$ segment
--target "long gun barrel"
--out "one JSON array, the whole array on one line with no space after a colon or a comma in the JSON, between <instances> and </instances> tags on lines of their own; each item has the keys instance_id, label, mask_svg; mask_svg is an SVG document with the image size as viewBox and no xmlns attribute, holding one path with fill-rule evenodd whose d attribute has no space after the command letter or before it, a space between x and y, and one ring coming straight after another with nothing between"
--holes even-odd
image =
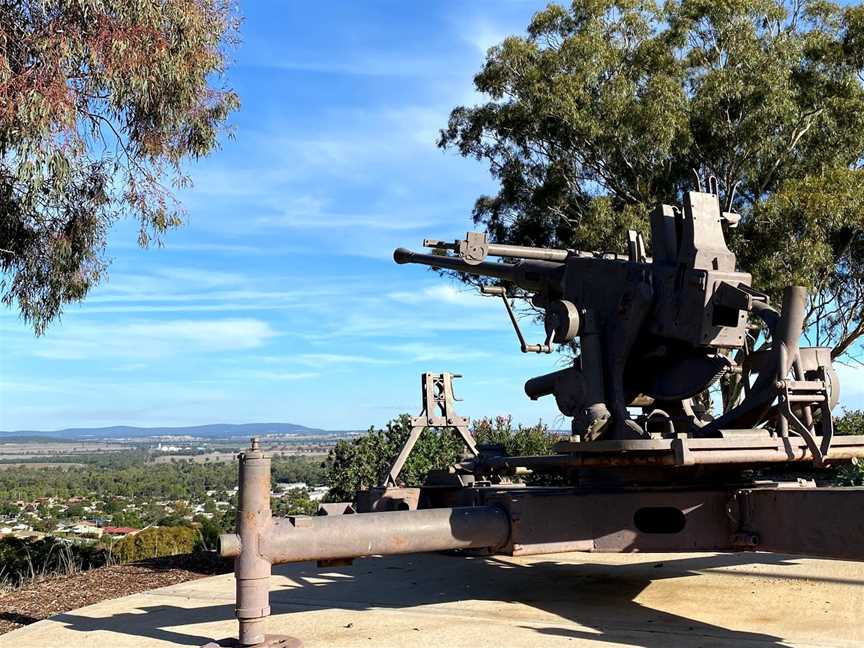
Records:
<instances>
[{"instance_id":1,"label":"long gun barrel","mask_svg":"<svg viewBox=\"0 0 864 648\"><path fill-rule=\"evenodd\" d=\"M458 258L442 255L421 254L404 248L398 248L394 253L394 261L399 264L419 264L439 268L448 269L473 275L491 277L514 283L525 290L540 291L552 285L558 287L565 267L562 263L546 261L520 261L512 264L485 262L470 264Z\"/></svg>"}]
</instances>

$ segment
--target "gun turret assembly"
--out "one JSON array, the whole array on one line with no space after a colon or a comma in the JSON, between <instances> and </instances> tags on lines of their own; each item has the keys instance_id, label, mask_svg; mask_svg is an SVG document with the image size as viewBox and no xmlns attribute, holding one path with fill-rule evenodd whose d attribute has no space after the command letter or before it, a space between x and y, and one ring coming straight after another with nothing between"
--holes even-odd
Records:
<instances>
[{"instance_id":1,"label":"gun turret assembly","mask_svg":"<svg viewBox=\"0 0 864 648\"><path fill-rule=\"evenodd\" d=\"M817 462L825 461L833 435L830 411L839 398L839 382L828 349L799 346L805 312L806 291L798 286L786 289L781 310L769 304L768 296L752 288L750 274L736 270L736 258L726 245L722 224L738 222L733 214L722 212L716 194L689 191L681 208L661 204L651 215L652 257L648 257L642 236L630 231L626 255L493 244L482 234L473 233L457 242L424 241L436 254L419 254L400 248L394 254L395 262L422 264L499 282L481 287L482 293L503 298L523 352L551 353L557 344L579 349L570 367L527 380L524 390L530 399L553 396L561 413L572 420L572 435L583 441L617 441L673 438L681 434L691 438L720 438L726 429L774 429L779 437L799 436ZM694 400L726 375L734 375L741 381L743 398L718 418L710 421ZM543 314L546 336L542 343L527 344L507 298L515 289ZM763 333L765 344L755 349L754 327ZM504 262L489 262L489 257L500 257Z\"/></svg>"}]
</instances>

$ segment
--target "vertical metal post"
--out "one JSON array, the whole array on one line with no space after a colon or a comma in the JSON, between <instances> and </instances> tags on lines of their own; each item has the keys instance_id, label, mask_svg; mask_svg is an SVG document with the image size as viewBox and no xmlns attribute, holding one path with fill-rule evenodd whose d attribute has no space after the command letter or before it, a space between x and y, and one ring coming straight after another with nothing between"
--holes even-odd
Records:
<instances>
[{"instance_id":1,"label":"vertical metal post","mask_svg":"<svg viewBox=\"0 0 864 648\"><path fill-rule=\"evenodd\" d=\"M269 580L271 573L271 563L259 553L259 541L271 524L270 491L270 459L261 451L258 439L253 437L249 450L239 456L239 486L237 520L237 530L243 549L235 561L236 595L236 613L239 623L239 642L241 646L256 646L265 644L265 622L270 613L269 600Z\"/></svg>"},{"instance_id":2,"label":"vertical metal post","mask_svg":"<svg viewBox=\"0 0 864 648\"><path fill-rule=\"evenodd\" d=\"M784 289L781 316L772 343L772 347L776 347L778 355L777 381L785 381L791 369L799 356L799 346L805 318L806 309L807 292L805 288L800 286L789 286ZM788 437L789 421L781 412L777 418L778 432L781 437ZM781 393L778 398L782 399L786 396Z\"/></svg>"}]
</instances>

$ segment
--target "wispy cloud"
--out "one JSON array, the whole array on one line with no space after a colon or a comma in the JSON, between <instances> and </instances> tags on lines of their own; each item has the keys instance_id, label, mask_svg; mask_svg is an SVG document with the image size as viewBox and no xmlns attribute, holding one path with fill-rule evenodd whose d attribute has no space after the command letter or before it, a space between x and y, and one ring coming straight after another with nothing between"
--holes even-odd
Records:
<instances>
[{"instance_id":1,"label":"wispy cloud","mask_svg":"<svg viewBox=\"0 0 864 648\"><path fill-rule=\"evenodd\" d=\"M199 353L244 350L259 347L278 334L267 322L250 318L235 319L146 321L121 324L68 324L53 331L32 348L32 356L56 360L80 360L102 358L150 359Z\"/></svg>"},{"instance_id":2,"label":"wispy cloud","mask_svg":"<svg viewBox=\"0 0 864 648\"><path fill-rule=\"evenodd\" d=\"M296 361L302 364L306 364L311 366L330 365L375 365L390 364L394 361L385 358L357 355L333 353L305 353L297 356Z\"/></svg>"},{"instance_id":3,"label":"wispy cloud","mask_svg":"<svg viewBox=\"0 0 864 648\"><path fill-rule=\"evenodd\" d=\"M412 230L433 225L435 221L431 215L418 217L417 212L412 210L407 213L387 213L342 212L327 204L325 200L307 196L292 200L290 204L280 210L257 217L254 222L259 225L304 229L332 230L336 229L395 230Z\"/></svg>"},{"instance_id":4,"label":"wispy cloud","mask_svg":"<svg viewBox=\"0 0 864 648\"><path fill-rule=\"evenodd\" d=\"M498 299L491 299L480 294L476 288L458 288L445 282L437 284L425 286L415 291L400 291L392 292L387 295L391 300L401 303L414 305L418 304L439 303L454 305L461 307L489 309L494 307L496 309L503 309Z\"/></svg>"},{"instance_id":5,"label":"wispy cloud","mask_svg":"<svg viewBox=\"0 0 864 648\"><path fill-rule=\"evenodd\" d=\"M509 33L504 26L494 23L487 19L481 18L477 18L466 25L461 32L462 39L469 44L478 52L485 55L489 49L501 43Z\"/></svg>"},{"instance_id":6,"label":"wispy cloud","mask_svg":"<svg viewBox=\"0 0 864 648\"><path fill-rule=\"evenodd\" d=\"M249 3L239 64L230 71L244 98L244 107L233 116L237 136L189 169L195 186L179 193L187 212L187 226L166 236L164 249L137 252L134 231L108 250L115 260L108 283L95 289L84 304L67 307L63 320L38 339L12 314L0 314L2 342L0 408L4 428L103 423L176 424L214 420L289 420L334 428L364 427L416 405L416 372L429 367L456 367L478 381L545 360L521 357L512 351L513 335L500 304L414 266L396 267L389 258L395 246L415 244L425 236L447 238L464 234L476 196L495 190L486 166L435 146L453 105L476 103L471 80L482 64L485 47L523 28L534 6L489 0L467 4L404 4L398 11L368 3L347 4L338 13L305 3ZM520 385L509 381L486 394L478 390L471 399L479 407L520 392ZM346 407L331 407L334 392Z\"/></svg>"},{"instance_id":7,"label":"wispy cloud","mask_svg":"<svg viewBox=\"0 0 864 648\"><path fill-rule=\"evenodd\" d=\"M308 380L320 377L321 374L317 372L299 372L264 370L248 370L240 373L239 377L257 381L276 382L289 381Z\"/></svg>"},{"instance_id":8,"label":"wispy cloud","mask_svg":"<svg viewBox=\"0 0 864 648\"><path fill-rule=\"evenodd\" d=\"M488 351L476 349L467 344L463 346L443 345L431 343L418 343L401 343L388 347L388 351L397 357L401 356L413 362L424 362L452 360L466 361L491 357L493 354Z\"/></svg>"},{"instance_id":9,"label":"wispy cloud","mask_svg":"<svg viewBox=\"0 0 864 648\"><path fill-rule=\"evenodd\" d=\"M416 57L408 58L398 53L382 51L368 51L354 56L349 60L303 59L268 61L262 61L257 64L267 67L290 71L316 73L328 75L342 75L366 77L387 77L416 79L421 78L432 78L436 79L453 74L453 65L449 66L439 57L430 57L426 58Z\"/></svg>"}]
</instances>

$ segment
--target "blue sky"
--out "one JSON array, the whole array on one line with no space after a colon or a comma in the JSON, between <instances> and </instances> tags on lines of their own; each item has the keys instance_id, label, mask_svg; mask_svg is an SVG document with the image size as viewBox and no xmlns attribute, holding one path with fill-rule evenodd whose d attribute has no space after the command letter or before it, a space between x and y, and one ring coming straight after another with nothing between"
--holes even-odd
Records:
<instances>
[{"instance_id":1,"label":"blue sky","mask_svg":"<svg viewBox=\"0 0 864 648\"><path fill-rule=\"evenodd\" d=\"M108 252L113 261L108 280L37 340L12 310L0 311L3 338L0 429L43 429L105 425L181 425L217 422L285 421L333 429L362 428L419 408L419 373L450 370L466 376L456 383L465 413L476 416L511 412L518 421L556 420L553 401L532 403L521 393L524 379L556 367L556 357L522 357L500 301L481 297L422 268L393 264L391 253L399 245L417 248L424 237L456 238L469 229L473 199L495 188L484 165L435 148L435 139L453 106L478 101L471 84L488 48L509 33L523 30L541 2L412 3L379 1L326 3L243 3L242 41L228 78L244 104L231 120L236 132L214 155L190 169L195 187L181 195L188 214L186 227L168 234L163 248L136 249L134 223L123 223L113 232Z\"/></svg>"},{"instance_id":2,"label":"blue sky","mask_svg":"<svg viewBox=\"0 0 864 648\"><path fill-rule=\"evenodd\" d=\"M417 266L395 266L390 255L396 246L418 247L423 238L455 239L471 228L470 210L477 195L495 190L484 164L435 148L436 137L453 106L480 101L471 84L488 48L509 33L522 32L541 2L307 2L243 3L243 40L228 78L244 105L231 119L236 136L190 170L195 186L181 196L188 213L186 227L166 235L164 248L136 249L134 223L122 223L113 233L108 252L113 261L109 280L37 340L12 310L0 312L4 348L0 362L0 430L112 425L181 425L220 422L284 421L332 429L361 429L418 409L420 372L449 370L466 375L456 383L463 413L473 417L512 413L516 420L532 424L541 418L557 427L565 427L552 400L528 401L521 389L526 378L558 368L557 356L522 356L499 299L482 298ZM844 368L844 403L864 405L864 380ZM541 335L526 322L533 338Z\"/></svg>"}]
</instances>

